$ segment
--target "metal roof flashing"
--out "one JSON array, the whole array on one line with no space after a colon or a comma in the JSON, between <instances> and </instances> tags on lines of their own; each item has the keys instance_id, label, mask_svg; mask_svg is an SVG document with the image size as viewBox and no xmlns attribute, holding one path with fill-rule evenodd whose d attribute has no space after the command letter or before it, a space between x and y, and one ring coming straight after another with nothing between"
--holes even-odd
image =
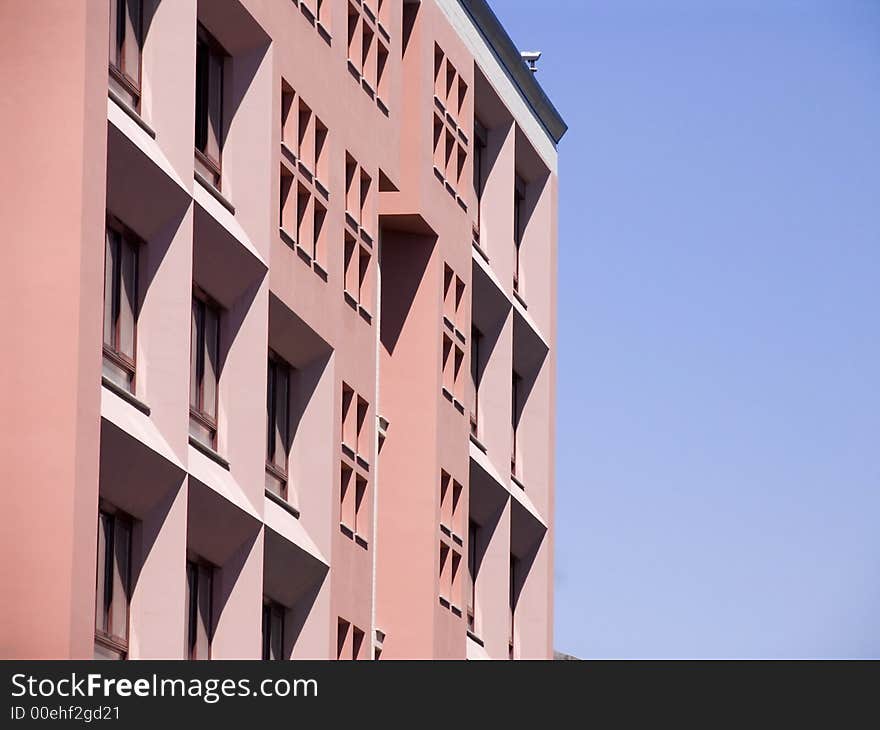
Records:
<instances>
[{"instance_id":1,"label":"metal roof flashing","mask_svg":"<svg viewBox=\"0 0 880 730\"><path fill-rule=\"evenodd\" d=\"M486 0L459 0L459 2L486 40L524 99L555 143L559 142L569 128L535 77L534 73L525 62L516 46Z\"/></svg>"}]
</instances>

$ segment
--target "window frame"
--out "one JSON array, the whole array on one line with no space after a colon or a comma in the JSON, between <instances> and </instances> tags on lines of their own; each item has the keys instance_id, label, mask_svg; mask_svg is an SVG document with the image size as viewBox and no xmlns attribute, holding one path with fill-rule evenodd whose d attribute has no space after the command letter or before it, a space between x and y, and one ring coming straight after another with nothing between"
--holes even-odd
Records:
<instances>
[{"instance_id":1,"label":"window frame","mask_svg":"<svg viewBox=\"0 0 880 730\"><path fill-rule=\"evenodd\" d=\"M214 607L214 595L216 566L200 557L191 556L186 559L186 577L189 600L186 606L185 645L185 659L190 660L212 660L212 646L215 626ZM202 571L206 571L209 578L208 604L206 632L208 649L206 657L196 656L196 652L198 628L197 628L199 608L200 582L202 575ZM194 590L189 587L190 575L190 569L195 573Z\"/></svg>"},{"instance_id":2,"label":"window frame","mask_svg":"<svg viewBox=\"0 0 880 730\"><path fill-rule=\"evenodd\" d=\"M280 618L280 638L279 636L282 656L284 652L284 646L286 607L268 598L264 597L262 612L262 622L263 630L261 642L261 658L265 661L272 661L271 653L272 641L273 638L272 633L273 619ZM283 661L285 657L279 656L274 661ZM267 633L267 626L269 630Z\"/></svg>"},{"instance_id":3,"label":"window frame","mask_svg":"<svg viewBox=\"0 0 880 730\"><path fill-rule=\"evenodd\" d=\"M473 125L473 149L473 183L476 205L476 229L479 233L481 221L481 203L485 190L487 181L483 173L483 169L487 152L487 129L475 115Z\"/></svg>"},{"instance_id":4,"label":"window frame","mask_svg":"<svg viewBox=\"0 0 880 730\"><path fill-rule=\"evenodd\" d=\"M217 365L215 376L214 413L213 417L204 410L204 357L202 356L200 374L198 360L195 367L199 379L198 392L198 405L194 406L191 400L191 391L189 407L190 418L211 432L211 448L217 451L219 411L219 397L221 374L222 369L220 363L222 326L221 321L223 310L222 306L195 284L192 291L192 300L199 302L203 312L201 337L196 336L198 350L204 353L206 335L205 322L205 313L208 307L215 311L217 331L216 335ZM190 361L191 379L193 370L192 333L191 335L191 346ZM190 391L193 386L190 382Z\"/></svg>"},{"instance_id":5,"label":"window frame","mask_svg":"<svg viewBox=\"0 0 880 730\"><path fill-rule=\"evenodd\" d=\"M196 50L196 108L194 138L194 153L196 162L206 168L214 178L211 182L217 190L222 190L222 154L225 141L224 127L225 121L225 96L226 66L230 55L200 21L197 27ZM218 128L217 133L218 159L214 160L206 150L201 150L198 143L200 122L198 111L199 107L199 97L198 61L199 45L207 48L205 92L206 97L204 101L205 117L205 145L207 149L210 123L211 55L217 56L220 60L220 70L218 110Z\"/></svg>"},{"instance_id":6,"label":"window frame","mask_svg":"<svg viewBox=\"0 0 880 730\"><path fill-rule=\"evenodd\" d=\"M267 441L265 466L267 474L280 483L280 498L287 500L289 493L290 455L287 442L290 438L291 410L291 378L294 368L271 348L268 353L267 376L267 412L266 431ZM286 422L284 426L283 442L284 464L283 469L272 460L278 445L274 443L274 433L277 397L277 391L274 385L274 379L279 373L283 373L287 382ZM270 428L272 433L272 438L270 438Z\"/></svg>"},{"instance_id":7,"label":"window frame","mask_svg":"<svg viewBox=\"0 0 880 730\"><path fill-rule=\"evenodd\" d=\"M96 556L96 579L95 592L96 596L94 638L94 643L120 655L119 660L128 660L131 621L130 608L132 587L133 559L132 555L134 519L127 514L102 500L99 504L98 517L100 531L100 521L106 517L111 526L109 531L105 530L104 542L105 554L103 563L104 567L104 575L99 577L103 580L102 605L98 607L98 576L99 556ZM102 624L109 628L113 626L113 611L114 603L112 575L116 559L116 532L119 521L127 526L128 532L127 558L128 564L123 588L125 595L124 602L126 618L125 623L125 636L121 637L98 627L98 612L102 611ZM100 537L96 536L97 547L100 547Z\"/></svg>"},{"instance_id":8,"label":"window frame","mask_svg":"<svg viewBox=\"0 0 880 730\"><path fill-rule=\"evenodd\" d=\"M473 400L470 412L470 431L473 436L478 438L480 430L479 427L479 388L481 380L480 363L480 347L483 336L482 332L472 323L471 326L470 374L473 388Z\"/></svg>"},{"instance_id":9,"label":"window frame","mask_svg":"<svg viewBox=\"0 0 880 730\"><path fill-rule=\"evenodd\" d=\"M511 450L511 474L514 476L519 476L518 471L519 461L518 436L518 432L520 416L521 386L523 379L521 375L515 371L512 371L511 402L511 431L512 435Z\"/></svg>"},{"instance_id":10,"label":"window frame","mask_svg":"<svg viewBox=\"0 0 880 730\"><path fill-rule=\"evenodd\" d=\"M479 567L477 559L477 537L481 526L475 521L469 518L468 523L468 552L467 561L468 583L468 594L466 598L466 615L467 629L476 635L476 600L477 580L479 572Z\"/></svg>"},{"instance_id":11,"label":"window frame","mask_svg":"<svg viewBox=\"0 0 880 730\"><path fill-rule=\"evenodd\" d=\"M138 77L136 81L128 75L124 62L126 55L125 51L126 35L124 31L124 14L120 14L120 9L124 10L126 5L131 0L110 0L111 14L114 3L116 7L117 28L116 33L116 46L109 49L110 53L115 52L119 59L119 65L108 53L108 67L110 76L132 97L131 105L136 111L140 111L142 95L144 26L144 0L135 0L138 4L138 23L137 36L134 40L137 50L137 71ZM120 46L120 23L122 27L122 37Z\"/></svg>"},{"instance_id":12,"label":"window frame","mask_svg":"<svg viewBox=\"0 0 880 730\"><path fill-rule=\"evenodd\" d=\"M520 254L524 236L523 217L523 207L525 203L527 182L517 173L514 178L513 236L514 240L514 257L513 290L520 294L521 286L521 267Z\"/></svg>"},{"instance_id":13,"label":"window frame","mask_svg":"<svg viewBox=\"0 0 880 730\"><path fill-rule=\"evenodd\" d=\"M137 358L137 334L140 309L140 262L141 248L144 244L142 239L115 216L107 211L105 226L104 285L106 289L107 261L106 249L107 239L112 232L118 236L119 247L117 259L120 263L120 269L112 273L111 294L114 300L111 304L111 314L114 343L104 342L103 327L107 323L102 321L102 358L106 358L113 365L127 373L129 377L128 390L134 393L136 384ZM123 246L131 246L134 256L133 293L134 300L132 304L132 356L127 355L119 349L121 310L121 283L122 279L121 260ZM104 295L104 310L106 313L106 290Z\"/></svg>"}]
</instances>

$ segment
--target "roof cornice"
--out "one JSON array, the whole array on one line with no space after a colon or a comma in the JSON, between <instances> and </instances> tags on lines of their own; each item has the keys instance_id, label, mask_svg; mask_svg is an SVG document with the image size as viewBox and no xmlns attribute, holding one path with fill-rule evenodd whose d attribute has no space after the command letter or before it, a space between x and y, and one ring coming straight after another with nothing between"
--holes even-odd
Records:
<instances>
[{"instance_id":1,"label":"roof cornice","mask_svg":"<svg viewBox=\"0 0 880 730\"><path fill-rule=\"evenodd\" d=\"M558 143L567 130L567 125L522 58L518 49L491 8L486 0L458 0L486 40L526 102L554 141Z\"/></svg>"}]
</instances>

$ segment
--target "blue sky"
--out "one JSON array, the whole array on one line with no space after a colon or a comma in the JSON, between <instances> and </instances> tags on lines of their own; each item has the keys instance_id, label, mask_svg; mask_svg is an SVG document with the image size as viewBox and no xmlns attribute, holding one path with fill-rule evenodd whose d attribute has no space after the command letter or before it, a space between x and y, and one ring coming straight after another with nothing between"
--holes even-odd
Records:
<instances>
[{"instance_id":1,"label":"blue sky","mask_svg":"<svg viewBox=\"0 0 880 730\"><path fill-rule=\"evenodd\" d=\"M568 0L491 0L495 11L521 49L542 49L539 79L571 127L561 146L556 612L556 648L584 657L880 657L880 3L869 0Z\"/></svg>"}]
</instances>

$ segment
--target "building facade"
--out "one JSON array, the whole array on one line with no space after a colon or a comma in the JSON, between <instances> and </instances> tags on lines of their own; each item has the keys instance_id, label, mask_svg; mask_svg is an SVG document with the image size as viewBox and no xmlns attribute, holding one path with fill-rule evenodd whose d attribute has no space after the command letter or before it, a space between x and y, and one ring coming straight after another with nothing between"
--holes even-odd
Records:
<instances>
[{"instance_id":1,"label":"building facade","mask_svg":"<svg viewBox=\"0 0 880 730\"><path fill-rule=\"evenodd\" d=\"M47 0L0 7L1 132L6 150L0 211L7 237L3 248L2 489L0 656L75 658L552 658L557 143L566 128L484 0Z\"/></svg>"}]
</instances>

